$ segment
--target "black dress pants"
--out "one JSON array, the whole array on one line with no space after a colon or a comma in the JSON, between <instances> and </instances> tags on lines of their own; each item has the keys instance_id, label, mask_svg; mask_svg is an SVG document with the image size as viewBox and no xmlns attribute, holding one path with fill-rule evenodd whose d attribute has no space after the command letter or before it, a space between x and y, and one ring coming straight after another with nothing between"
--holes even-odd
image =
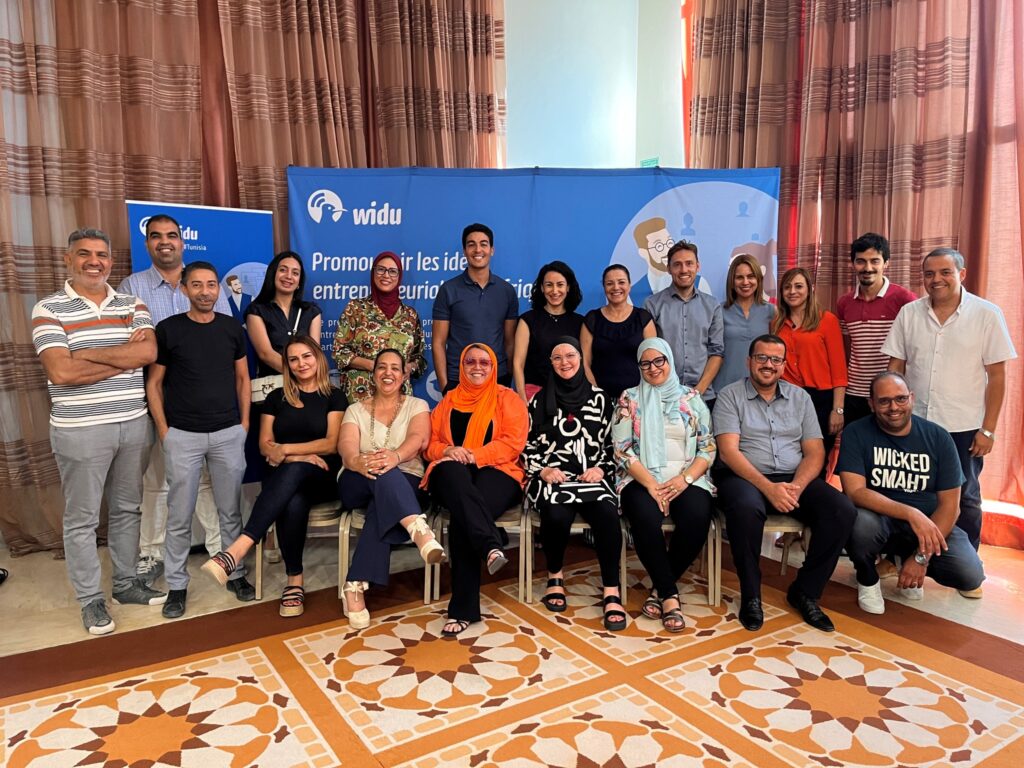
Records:
<instances>
[{"instance_id":1,"label":"black dress pants","mask_svg":"<svg viewBox=\"0 0 1024 768\"><path fill-rule=\"evenodd\" d=\"M711 493L700 487L692 485L670 502L668 510L675 527L667 548L662 527L665 517L657 503L639 482L632 481L623 488L621 496L622 509L629 522L637 555L650 576L658 597L663 599L678 594L677 582L698 555L705 543L714 511Z\"/></svg>"},{"instance_id":2,"label":"black dress pants","mask_svg":"<svg viewBox=\"0 0 1024 768\"><path fill-rule=\"evenodd\" d=\"M445 461L434 466L429 479L429 490L434 503L447 509L450 513L448 551L452 574L452 594L448 609L449 619L473 622L480 620L480 600L481 566L490 551L502 547L500 533L494 521L522 499L521 485L513 478L493 467L480 468L455 461Z\"/></svg>"},{"instance_id":3,"label":"black dress pants","mask_svg":"<svg viewBox=\"0 0 1024 768\"><path fill-rule=\"evenodd\" d=\"M807 597L818 600L834 570L856 519L856 511L851 501L843 494L819 478L814 478L801 493L798 507L788 514L810 527L812 535L805 560L794 582L798 590ZM764 527L768 514L776 512L766 497L750 483L722 466L715 477L721 506L725 515L730 545L741 586L741 598L761 597L760 553ZM792 474L766 475L771 482L791 482Z\"/></svg>"},{"instance_id":4,"label":"black dress pants","mask_svg":"<svg viewBox=\"0 0 1024 768\"><path fill-rule=\"evenodd\" d=\"M593 533L596 551L604 587L620 587L619 568L619 557L621 552L622 538L617 509L611 501L599 501L595 500L570 504L553 504L539 501L537 506L541 521L540 537L549 573L556 573L562 570L565 552L573 523L577 513L587 522Z\"/></svg>"}]
</instances>

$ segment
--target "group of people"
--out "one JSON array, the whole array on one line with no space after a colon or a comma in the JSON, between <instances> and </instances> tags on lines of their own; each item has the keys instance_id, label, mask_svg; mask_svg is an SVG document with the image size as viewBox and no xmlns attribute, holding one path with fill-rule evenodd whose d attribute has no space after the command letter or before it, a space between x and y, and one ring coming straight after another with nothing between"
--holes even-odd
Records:
<instances>
[{"instance_id":1,"label":"group of people","mask_svg":"<svg viewBox=\"0 0 1024 768\"><path fill-rule=\"evenodd\" d=\"M243 564L248 551L275 525L287 574L280 615L301 615L304 602L302 557L310 508L327 499L367 513L343 587L344 610L353 629L370 625L366 590L387 585L391 548L411 540L427 563L452 562L452 593L443 634L455 637L480 618L481 569L496 573L509 561L498 517L525 500L539 515L548 579L542 602L549 611L564 612L569 604L562 569L571 527L578 513L591 529L601 575L603 626L614 632L628 625L619 585L620 516L625 517L652 588L641 612L674 634L686 628L677 583L703 547L717 505L724 514L740 588L739 621L750 631L762 626L760 551L767 514L791 514L811 530L804 564L787 592L788 601L812 627L834 629L818 602L844 548L855 564L861 608L875 614L885 610L879 577L896 561L899 588L918 595L926 575L968 597L981 596L979 472L994 439L1012 347L1000 309L963 289L964 259L953 249L937 249L923 259L924 299L888 281L889 245L881 235L864 234L850 248L857 284L832 313L819 307L810 273L799 267L783 274L777 307L766 300L761 265L745 253L730 262L724 304L696 289L700 267L697 245L678 241L668 252L671 285L634 307L628 269L611 264L601 277L607 303L581 317L582 292L572 267L559 260L543 265L534 284L529 311L520 316L514 288L491 270L495 235L485 224L470 224L462 234L466 271L441 285L432 311L432 355L442 399L434 409L412 394L411 381L426 371L424 327L414 309L401 301L402 259L388 251L372 260L369 296L349 302L339 321L332 348L342 387L333 387L320 341L321 309L303 299L305 272L300 255L286 250L271 261L260 292L235 320L211 263L183 264L180 226L163 214L147 223L147 243L153 266L112 289L110 239L95 228L72 232L65 259L70 275L63 289L36 304L33 335L52 397L51 438L66 501L64 537L69 574L89 633L112 632L95 545L101 498L107 485L114 602L158 605L169 619L185 614L193 511L203 525L210 558L201 568L244 601L255 598ZM239 499L247 459L263 483L244 528ZM423 516L428 504L449 513L447 553ZM836 464L843 493L826 482L833 442L843 433ZM256 357L256 378L250 378L248 355ZM169 591L153 588L162 571Z\"/></svg>"}]
</instances>

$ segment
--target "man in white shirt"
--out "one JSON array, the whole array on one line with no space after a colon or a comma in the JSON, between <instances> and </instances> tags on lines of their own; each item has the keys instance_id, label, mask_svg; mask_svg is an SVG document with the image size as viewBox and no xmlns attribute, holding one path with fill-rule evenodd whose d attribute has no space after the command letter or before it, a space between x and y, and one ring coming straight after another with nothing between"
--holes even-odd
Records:
<instances>
[{"instance_id":1,"label":"man in white shirt","mask_svg":"<svg viewBox=\"0 0 1024 768\"><path fill-rule=\"evenodd\" d=\"M1005 363L1016 356L1002 312L997 306L966 291L961 284L966 273L963 256L955 249L942 247L931 251L922 262L923 283L928 295L902 307L882 348L882 352L890 357L889 370L903 374L915 395L914 414L936 423L949 431L956 445L965 479L961 492L960 509L957 525L964 530L976 550L980 544L982 517L979 476L983 466L983 459L992 449L1005 391ZM980 589L970 596L980 597Z\"/></svg>"}]
</instances>

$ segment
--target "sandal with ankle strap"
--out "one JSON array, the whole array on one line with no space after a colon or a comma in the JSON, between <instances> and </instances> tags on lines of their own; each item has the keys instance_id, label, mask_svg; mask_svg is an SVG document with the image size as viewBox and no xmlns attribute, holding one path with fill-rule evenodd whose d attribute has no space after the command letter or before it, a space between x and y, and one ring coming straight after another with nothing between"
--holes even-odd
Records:
<instances>
[{"instance_id":1,"label":"sandal with ankle strap","mask_svg":"<svg viewBox=\"0 0 1024 768\"><path fill-rule=\"evenodd\" d=\"M458 625L458 630L449 630L445 628L442 628L441 634L445 637L455 637L465 631L469 627L471 622L463 620L448 619L445 624L445 627L449 625Z\"/></svg>"},{"instance_id":2,"label":"sandal with ankle strap","mask_svg":"<svg viewBox=\"0 0 1024 768\"><path fill-rule=\"evenodd\" d=\"M605 629L609 631L620 631L626 628L627 622L627 615L624 610L613 608L609 609L609 605L615 605L622 606L621 598L617 595L608 595L603 598L604 612L603 621Z\"/></svg>"},{"instance_id":3,"label":"sandal with ankle strap","mask_svg":"<svg viewBox=\"0 0 1024 768\"><path fill-rule=\"evenodd\" d=\"M488 554L486 563L489 574L494 575L504 567L508 563L508 559L502 550L498 549L492 549Z\"/></svg>"},{"instance_id":4,"label":"sandal with ankle strap","mask_svg":"<svg viewBox=\"0 0 1024 768\"><path fill-rule=\"evenodd\" d=\"M350 627L356 630L366 629L370 624L370 614L367 608L355 611L349 609L347 603L347 597L342 601L344 615L348 617ZM349 581L344 583L343 593L363 594L368 587L368 583L364 581L353 582Z\"/></svg>"},{"instance_id":5,"label":"sandal with ankle strap","mask_svg":"<svg viewBox=\"0 0 1024 768\"><path fill-rule=\"evenodd\" d=\"M201 566L201 570L216 580L222 586L226 586L230 575L237 569L237 564L233 556L223 550L214 555L205 563Z\"/></svg>"},{"instance_id":6,"label":"sandal with ankle strap","mask_svg":"<svg viewBox=\"0 0 1024 768\"><path fill-rule=\"evenodd\" d=\"M435 538L433 532L427 523L425 515L420 513L406 529L412 540L416 536L429 537L419 548L419 553L424 562L430 565L440 564L447 558L443 547Z\"/></svg>"},{"instance_id":7,"label":"sandal with ankle strap","mask_svg":"<svg viewBox=\"0 0 1024 768\"><path fill-rule=\"evenodd\" d=\"M296 617L301 615L304 611L304 600L305 598L304 587L300 585L291 585L284 588L280 600L279 615L283 617Z\"/></svg>"},{"instance_id":8,"label":"sandal with ankle strap","mask_svg":"<svg viewBox=\"0 0 1024 768\"><path fill-rule=\"evenodd\" d=\"M667 597L661 601L661 609L662 613L661 618L663 628L670 633L679 633L685 631L685 621L681 609L681 601L678 594ZM669 610L664 609L664 602L673 599L677 601L679 607Z\"/></svg>"},{"instance_id":9,"label":"sandal with ankle strap","mask_svg":"<svg viewBox=\"0 0 1024 768\"><path fill-rule=\"evenodd\" d=\"M567 607L567 596L564 590L564 582L563 578L549 578L547 581L547 589L558 587L563 589L561 593L554 592L546 594L541 598L541 601L549 611L558 613L566 611Z\"/></svg>"},{"instance_id":10,"label":"sandal with ankle strap","mask_svg":"<svg viewBox=\"0 0 1024 768\"><path fill-rule=\"evenodd\" d=\"M653 620L660 620L662 616L661 611L661 602L657 597L653 588L642 605L641 612L644 616Z\"/></svg>"}]
</instances>

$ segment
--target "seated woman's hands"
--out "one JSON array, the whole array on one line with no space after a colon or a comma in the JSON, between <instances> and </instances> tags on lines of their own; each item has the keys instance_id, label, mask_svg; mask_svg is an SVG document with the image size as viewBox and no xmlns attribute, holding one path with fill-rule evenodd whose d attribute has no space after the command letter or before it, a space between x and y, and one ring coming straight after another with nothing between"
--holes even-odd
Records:
<instances>
[{"instance_id":1,"label":"seated woman's hands","mask_svg":"<svg viewBox=\"0 0 1024 768\"><path fill-rule=\"evenodd\" d=\"M275 442L266 442L265 447L266 451L265 458L268 464L274 468L285 462L288 457L282 444Z\"/></svg>"},{"instance_id":2,"label":"seated woman's hands","mask_svg":"<svg viewBox=\"0 0 1024 768\"><path fill-rule=\"evenodd\" d=\"M541 480L549 484L556 484L568 481L568 478L562 470L554 467L547 467L539 471L539 474Z\"/></svg>"},{"instance_id":3,"label":"seated woman's hands","mask_svg":"<svg viewBox=\"0 0 1024 768\"><path fill-rule=\"evenodd\" d=\"M456 461L463 464L475 464L476 462L473 452L461 446L447 446L443 452L443 456L448 459Z\"/></svg>"},{"instance_id":4,"label":"seated woman's hands","mask_svg":"<svg viewBox=\"0 0 1024 768\"><path fill-rule=\"evenodd\" d=\"M319 455L313 454L296 454L294 455L290 455L285 458L285 463L292 463L303 462L312 464L324 470L328 470L329 468L326 462Z\"/></svg>"},{"instance_id":5,"label":"seated woman's hands","mask_svg":"<svg viewBox=\"0 0 1024 768\"><path fill-rule=\"evenodd\" d=\"M664 515L668 515L670 502L681 494L686 488L686 484L684 478L677 475L662 483L658 483L655 478L651 477L650 482L645 484L645 488L657 504Z\"/></svg>"},{"instance_id":6,"label":"seated woman's hands","mask_svg":"<svg viewBox=\"0 0 1024 768\"><path fill-rule=\"evenodd\" d=\"M585 470L579 477L580 482L592 483L599 482L604 478L604 472L602 468L598 467L592 467Z\"/></svg>"},{"instance_id":7,"label":"seated woman's hands","mask_svg":"<svg viewBox=\"0 0 1024 768\"><path fill-rule=\"evenodd\" d=\"M393 449L383 449L375 451L360 454L360 465L358 469L359 472L370 479L374 479L379 476L398 466L399 462L399 455L397 451Z\"/></svg>"}]
</instances>

